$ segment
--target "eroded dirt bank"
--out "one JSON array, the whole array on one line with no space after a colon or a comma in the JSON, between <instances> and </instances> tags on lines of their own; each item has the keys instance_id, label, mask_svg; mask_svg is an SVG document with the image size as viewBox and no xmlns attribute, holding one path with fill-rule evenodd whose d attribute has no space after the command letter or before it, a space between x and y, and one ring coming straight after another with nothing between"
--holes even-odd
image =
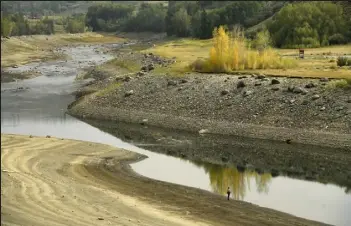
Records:
<instances>
[{"instance_id":1,"label":"eroded dirt bank","mask_svg":"<svg viewBox=\"0 0 351 226\"><path fill-rule=\"evenodd\" d=\"M287 214L239 201L226 201L224 197L200 190L153 180L140 176L132 172L128 163L143 159L140 155L127 151L104 145L85 142L52 138L46 138L1 134L2 145L1 156L1 197L2 201L1 218L1 225L112 225L240 225L319 225L319 223L298 218Z\"/></svg>"}]
</instances>

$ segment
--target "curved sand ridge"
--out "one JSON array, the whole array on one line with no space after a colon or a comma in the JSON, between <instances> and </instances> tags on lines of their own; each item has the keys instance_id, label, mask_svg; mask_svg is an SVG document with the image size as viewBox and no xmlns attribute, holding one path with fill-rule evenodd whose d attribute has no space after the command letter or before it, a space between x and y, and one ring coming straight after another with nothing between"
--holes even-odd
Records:
<instances>
[{"instance_id":1,"label":"curved sand ridge","mask_svg":"<svg viewBox=\"0 0 351 226\"><path fill-rule=\"evenodd\" d=\"M127 163L143 159L139 154L100 144L70 140L1 134L1 225L48 225L52 226L61 225L267 225L318 225L318 223L299 218L283 213L242 202L229 202L223 197L200 190L149 179L133 173Z\"/></svg>"}]
</instances>

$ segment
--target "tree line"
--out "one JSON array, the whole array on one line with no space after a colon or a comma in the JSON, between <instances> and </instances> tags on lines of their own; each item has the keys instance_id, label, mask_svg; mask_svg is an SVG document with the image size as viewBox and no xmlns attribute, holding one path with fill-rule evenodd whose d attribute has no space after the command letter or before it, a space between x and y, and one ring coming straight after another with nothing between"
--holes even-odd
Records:
<instances>
[{"instance_id":1,"label":"tree line","mask_svg":"<svg viewBox=\"0 0 351 226\"><path fill-rule=\"evenodd\" d=\"M5 37L10 36L32 35L33 34L53 34L54 32L54 22L53 20L46 17L40 20L33 21L31 22L28 20L22 15L18 13L14 14L10 14L6 16L2 16L1 21L1 36Z\"/></svg>"},{"instance_id":2,"label":"tree line","mask_svg":"<svg viewBox=\"0 0 351 226\"><path fill-rule=\"evenodd\" d=\"M219 2L213 1L169 1L167 6L155 3L151 4L142 3L139 7L135 5L113 4L114 3L96 5L89 8L87 16L87 26L91 26L94 31L114 31L118 30L140 32L144 31L157 32L166 32L168 36L187 37L191 37L203 39L211 38L213 29L222 25L228 30L238 25L243 28L247 28L254 25L260 20L264 19L275 13L271 21L267 23L265 32L269 32L271 39L271 43L277 47L295 48L302 47L317 47L335 44L343 44L351 41L351 17L343 11L344 6L330 2L272 2L250 1L240 1L236 2L226 1ZM257 38L257 34L263 30L258 30L250 37L253 39Z\"/></svg>"},{"instance_id":3,"label":"tree line","mask_svg":"<svg viewBox=\"0 0 351 226\"><path fill-rule=\"evenodd\" d=\"M134 32L166 32L168 36L189 37L207 39L212 37L212 32L215 27L223 26L228 31L239 25L244 29L252 26L274 14L270 21L266 23L265 30L259 29L246 36L252 39L259 39L258 35L266 33L271 37L270 44L284 48L315 47L351 42L351 16L343 11L344 6L331 2L277 2L269 1L265 2L257 1L169 1L167 5L163 2L159 3L151 3L129 4L114 1L107 3L100 3L90 6L86 15L80 14L70 16L54 23L61 23L67 32L72 33L83 32L87 30L113 32L119 31ZM2 35L15 35L49 33L54 32L51 19L45 18L41 20L34 26L17 14L2 16Z\"/></svg>"}]
</instances>

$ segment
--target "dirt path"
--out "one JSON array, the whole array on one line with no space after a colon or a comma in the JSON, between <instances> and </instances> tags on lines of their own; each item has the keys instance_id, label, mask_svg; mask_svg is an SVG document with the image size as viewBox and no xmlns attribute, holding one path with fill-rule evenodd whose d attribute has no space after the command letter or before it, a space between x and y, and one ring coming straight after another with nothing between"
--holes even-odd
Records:
<instances>
[{"instance_id":1,"label":"dirt path","mask_svg":"<svg viewBox=\"0 0 351 226\"><path fill-rule=\"evenodd\" d=\"M146 225L319 225L317 223L265 208L261 208L244 202L228 202L222 197L203 191L153 180L137 175L131 171L128 162L144 158L134 153L105 145L85 142L52 138L41 138L17 135L7 135L1 134L2 147L1 152L1 205L1 225Z\"/></svg>"}]
</instances>

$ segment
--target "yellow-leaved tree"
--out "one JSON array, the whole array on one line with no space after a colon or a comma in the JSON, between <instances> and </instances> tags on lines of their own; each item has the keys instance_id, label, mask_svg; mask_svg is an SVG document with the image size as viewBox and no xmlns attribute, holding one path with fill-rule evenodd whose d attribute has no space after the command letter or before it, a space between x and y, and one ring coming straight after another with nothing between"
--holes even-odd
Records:
<instances>
[{"instance_id":1,"label":"yellow-leaved tree","mask_svg":"<svg viewBox=\"0 0 351 226\"><path fill-rule=\"evenodd\" d=\"M265 41L264 45L260 45L261 48L257 49L252 49L248 40L244 37L244 33L239 28L230 33L225 31L224 26L219 27L214 29L213 34L213 45L210 50L209 59L201 63L200 65L195 62L193 68L198 71L213 72L227 72L248 69L278 69L291 67L295 65L294 61L290 59L285 59L279 56L278 53L267 45L268 41ZM257 40L253 40L253 43L258 43ZM257 36L261 41L262 37Z\"/></svg>"}]
</instances>

